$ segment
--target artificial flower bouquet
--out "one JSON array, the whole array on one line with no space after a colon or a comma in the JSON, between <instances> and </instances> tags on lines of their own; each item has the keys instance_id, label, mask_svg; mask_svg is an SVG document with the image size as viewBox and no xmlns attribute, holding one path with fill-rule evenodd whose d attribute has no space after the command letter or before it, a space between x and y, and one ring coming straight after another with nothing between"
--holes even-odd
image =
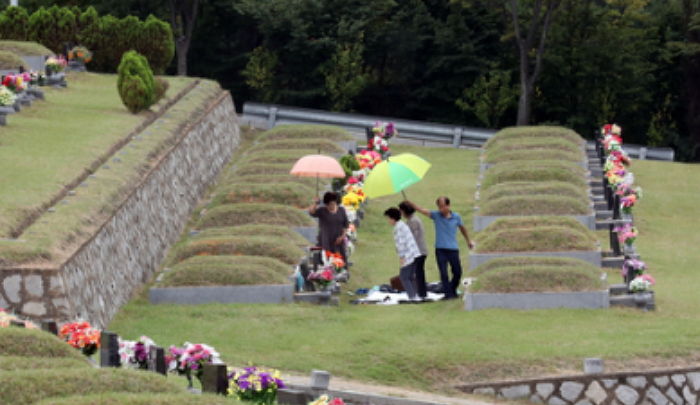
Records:
<instances>
[{"instance_id":1,"label":"artificial flower bouquet","mask_svg":"<svg viewBox=\"0 0 700 405\"><path fill-rule=\"evenodd\" d=\"M15 103L16 99L16 96L14 92L4 85L0 85L0 106L11 106Z\"/></svg>"},{"instance_id":2,"label":"artificial flower bouquet","mask_svg":"<svg viewBox=\"0 0 700 405\"><path fill-rule=\"evenodd\" d=\"M626 214L632 214L632 209L641 196L641 188L638 187L633 190L630 185L624 184L626 185L622 187L618 187L617 194L621 195L620 202L622 212Z\"/></svg>"},{"instance_id":3,"label":"artificial flower bouquet","mask_svg":"<svg viewBox=\"0 0 700 405\"><path fill-rule=\"evenodd\" d=\"M251 366L241 370L237 370L229 374L229 383L228 396L235 396L238 400L250 402L262 405L273 405L276 401L278 389L286 387L278 370L261 368Z\"/></svg>"},{"instance_id":4,"label":"artificial flower bouquet","mask_svg":"<svg viewBox=\"0 0 700 405\"><path fill-rule=\"evenodd\" d=\"M168 371L176 372L187 377L189 385L192 386L192 376L194 375L200 382L203 374L203 368L204 364L220 363L220 355L214 348L204 344L194 344L185 342L183 347L170 346L166 359L168 366Z\"/></svg>"},{"instance_id":5,"label":"artificial flower bouquet","mask_svg":"<svg viewBox=\"0 0 700 405\"><path fill-rule=\"evenodd\" d=\"M70 345L75 348L81 350L84 355L89 356L95 353L100 346L101 330L94 328L87 322L82 322L74 322L64 324L59 331L58 337L64 340Z\"/></svg>"},{"instance_id":6,"label":"artificial flower bouquet","mask_svg":"<svg viewBox=\"0 0 700 405\"><path fill-rule=\"evenodd\" d=\"M308 405L345 405L344 401L340 398L336 397L337 398L332 398L325 394L320 396L320 397L313 401L308 403Z\"/></svg>"},{"instance_id":7,"label":"artificial flower bouquet","mask_svg":"<svg viewBox=\"0 0 700 405\"><path fill-rule=\"evenodd\" d=\"M628 277L633 279L643 274L646 269L646 264L642 260L631 258L627 258L623 263L621 274L624 279Z\"/></svg>"},{"instance_id":8,"label":"artificial flower bouquet","mask_svg":"<svg viewBox=\"0 0 700 405\"><path fill-rule=\"evenodd\" d=\"M332 284L335 279L335 273L331 267L324 267L316 271L313 271L308 274L307 279L308 280L318 285L321 290L325 290Z\"/></svg>"},{"instance_id":9,"label":"artificial flower bouquet","mask_svg":"<svg viewBox=\"0 0 700 405\"><path fill-rule=\"evenodd\" d=\"M364 193L360 194L362 190L357 191L352 189L346 193L342 198L342 205L345 206L350 207L355 210L359 209L361 204L364 200Z\"/></svg>"},{"instance_id":10,"label":"artificial flower bouquet","mask_svg":"<svg viewBox=\"0 0 700 405\"><path fill-rule=\"evenodd\" d=\"M627 246L632 246L634 243L638 235L638 231L635 227L628 223L620 226L615 226L614 230L617 234L619 242Z\"/></svg>"},{"instance_id":11,"label":"artificial flower bouquet","mask_svg":"<svg viewBox=\"0 0 700 405\"><path fill-rule=\"evenodd\" d=\"M30 321L21 319L15 315L10 313L3 308L0 308L0 328L5 328L11 326L12 322L23 322L25 327L29 329L38 329L37 325Z\"/></svg>"},{"instance_id":12,"label":"artificial flower bouquet","mask_svg":"<svg viewBox=\"0 0 700 405\"><path fill-rule=\"evenodd\" d=\"M126 367L138 369L148 369L148 357L150 350L150 348L156 346L155 342L146 336L142 336L136 341L119 340L119 354L121 363L123 367Z\"/></svg>"},{"instance_id":13,"label":"artificial flower bouquet","mask_svg":"<svg viewBox=\"0 0 700 405\"><path fill-rule=\"evenodd\" d=\"M2 81L2 85L4 86L16 94L20 93L26 89L28 83L25 80L23 74L10 74L6 75Z\"/></svg>"},{"instance_id":14,"label":"artificial flower bouquet","mask_svg":"<svg viewBox=\"0 0 700 405\"><path fill-rule=\"evenodd\" d=\"M642 292L649 291L654 284L655 286L655 280L651 275L647 274L643 274L638 276L631 281L629 288L630 292Z\"/></svg>"},{"instance_id":15,"label":"artificial flower bouquet","mask_svg":"<svg viewBox=\"0 0 700 405\"><path fill-rule=\"evenodd\" d=\"M54 57L50 57L46 60L45 64L45 68L46 68L50 71L55 73L63 71L67 65L66 59L61 55Z\"/></svg>"},{"instance_id":16,"label":"artificial flower bouquet","mask_svg":"<svg viewBox=\"0 0 700 405\"><path fill-rule=\"evenodd\" d=\"M82 46L76 46L68 52L68 60L80 62L85 64L89 63L92 59L92 54L86 47Z\"/></svg>"}]
</instances>

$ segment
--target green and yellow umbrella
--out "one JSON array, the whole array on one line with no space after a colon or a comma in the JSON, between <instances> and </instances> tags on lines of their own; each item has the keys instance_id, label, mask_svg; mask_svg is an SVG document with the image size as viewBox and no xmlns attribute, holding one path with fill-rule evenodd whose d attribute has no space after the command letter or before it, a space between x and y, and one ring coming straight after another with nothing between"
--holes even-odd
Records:
<instances>
[{"instance_id":1,"label":"green and yellow umbrella","mask_svg":"<svg viewBox=\"0 0 700 405\"><path fill-rule=\"evenodd\" d=\"M405 153L391 157L375 166L368 176L364 183L363 190L368 197L375 198L396 193L402 191L411 185L420 181L431 166L431 164L420 157L410 153Z\"/></svg>"}]
</instances>

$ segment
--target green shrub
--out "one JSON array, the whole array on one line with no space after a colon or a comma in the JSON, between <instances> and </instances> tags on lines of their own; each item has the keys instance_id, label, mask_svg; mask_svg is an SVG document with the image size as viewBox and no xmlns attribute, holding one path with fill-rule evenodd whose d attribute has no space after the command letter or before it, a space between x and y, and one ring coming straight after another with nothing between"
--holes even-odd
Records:
<instances>
[{"instance_id":1,"label":"green shrub","mask_svg":"<svg viewBox=\"0 0 700 405\"><path fill-rule=\"evenodd\" d=\"M0 50L0 69L5 69L9 70L12 69L16 69L21 66L26 68L26 65L23 59L13 52Z\"/></svg>"},{"instance_id":2,"label":"green shrub","mask_svg":"<svg viewBox=\"0 0 700 405\"><path fill-rule=\"evenodd\" d=\"M554 150L545 148L543 149L514 150L508 150L497 152L489 153L487 158L483 162L494 164L517 161L517 162L543 160L556 160L572 162L580 162L584 161L584 154L580 151L576 152L568 151Z\"/></svg>"},{"instance_id":3,"label":"green shrub","mask_svg":"<svg viewBox=\"0 0 700 405\"><path fill-rule=\"evenodd\" d=\"M5 371L40 369L68 369L93 368L86 359L69 358L33 357L11 356L0 356L0 372Z\"/></svg>"},{"instance_id":4,"label":"green shrub","mask_svg":"<svg viewBox=\"0 0 700 405\"><path fill-rule=\"evenodd\" d=\"M480 205L479 215L587 215L593 213L590 204L585 200L565 196L551 195L528 195L526 196L507 196L485 201Z\"/></svg>"},{"instance_id":5,"label":"green shrub","mask_svg":"<svg viewBox=\"0 0 700 405\"><path fill-rule=\"evenodd\" d=\"M144 393L140 394L124 393L106 393L93 395L62 397L64 398L49 398L38 402L38 405L231 405L240 404L240 402L224 396L204 393L199 395L179 394L160 394Z\"/></svg>"},{"instance_id":6,"label":"green shrub","mask_svg":"<svg viewBox=\"0 0 700 405\"><path fill-rule=\"evenodd\" d=\"M555 195L576 198L584 201L588 201L589 195L586 189L569 183L552 181L553 182L506 182L495 185L489 188L480 195L481 201L488 201L502 197L515 196L540 195Z\"/></svg>"},{"instance_id":7,"label":"green shrub","mask_svg":"<svg viewBox=\"0 0 700 405\"><path fill-rule=\"evenodd\" d=\"M63 53L64 44L70 42L75 42L77 31L76 15L67 7L59 7L55 5L47 9L41 7L29 17L28 34L29 39L45 46L50 49L55 53Z\"/></svg>"},{"instance_id":8,"label":"green shrub","mask_svg":"<svg viewBox=\"0 0 700 405\"><path fill-rule=\"evenodd\" d=\"M262 142L259 142L249 149L248 153L255 153L260 151L277 150L286 150L309 149L316 150L316 153L329 154L333 154L347 152L335 142L330 140L320 139L281 139Z\"/></svg>"},{"instance_id":9,"label":"green shrub","mask_svg":"<svg viewBox=\"0 0 700 405\"><path fill-rule=\"evenodd\" d=\"M84 356L77 350L55 336L39 330L19 328L0 328L0 356L17 356L40 357L60 357L84 360Z\"/></svg>"},{"instance_id":10,"label":"green shrub","mask_svg":"<svg viewBox=\"0 0 700 405\"><path fill-rule=\"evenodd\" d=\"M594 233L578 221L572 218L559 216L526 216L524 217L516 217L500 218L493 222L477 235L477 239L492 233L506 230L535 228L544 226L555 227L563 227L575 230L588 237L590 241L595 242L597 239Z\"/></svg>"},{"instance_id":11,"label":"green shrub","mask_svg":"<svg viewBox=\"0 0 700 405\"><path fill-rule=\"evenodd\" d=\"M534 228L508 229L495 232L481 232L476 244L476 251L480 253L503 252L550 252L573 251L590 251L599 249L598 244L587 234L575 229L556 226L543 226Z\"/></svg>"},{"instance_id":12,"label":"green shrub","mask_svg":"<svg viewBox=\"0 0 700 405\"><path fill-rule=\"evenodd\" d=\"M557 267L574 268L584 270L596 276L600 276L601 269L585 261L579 259L564 257L542 257L520 256L511 256L513 257L495 258L485 263L470 271L470 275L477 276L496 270L503 268L532 267Z\"/></svg>"},{"instance_id":13,"label":"green shrub","mask_svg":"<svg viewBox=\"0 0 700 405\"><path fill-rule=\"evenodd\" d=\"M261 134L258 139L262 142L275 140L298 139L298 140L312 138L324 139L334 141L350 141L355 139L350 133L340 127L321 125L306 125L287 124L277 126Z\"/></svg>"},{"instance_id":14,"label":"green shrub","mask_svg":"<svg viewBox=\"0 0 700 405\"><path fill-rule=\"evenodd\" d=\"M191 257L174 266L171 270L165 273L160 285L165 286L204 286L237 285L284 284L290 283L288 277L292 269L290 265L269 257L247 256L235 256L224 255L220 256L199 256Z\"/></svg>"},{"instance_id":15,"label":"green shrub","mask_svg":"<svg viewBox=\"0 0 700 405\"><path fill-rule=\"evenodd\" d=\"M572 267L539 266L513 267L502 267L481 275L476 280L469 288L471 292L506 293L537 292L563 292L586 291L597 291L605 289L605 285L597 275L593 274L587 269Z\"/></svg>"},{"instance_id":16,"label":"green shrub","mask_svg":"<svg viewBox=\"0 0 700 405\"><path fill-rule=\"evenodd\" d=\"M78 27L77 42L85 46L93 52L93 60L91 63L91 68L94 68L100 59L104 59L105 50L101 49L102 42L101 39L102 31L100 18L96 10L93 6L88 6L78 17ZM101 54L104 58L98 58Z\"/></svg>"},{"instance_id":17,"label":"green shrub","mask_svg":"<svg viewBox=\"0 0 700 405\"><path fill-rule=\"evenodd\" d=\"M269 203L284 204L302 208L309 206L312 198L314 194L314 190L306 185L288 182L284 183L256 184L257 183L242 183L220 188L212 201L212 206L224 204L239 203Z\"/></svg>"},{"instance_id":18,"label":"green shrub","mask_svg":"<svg viewBox=\"0 0 700 405\"><path fill-rule=\"evenodd\" d=\"M242 176L251 175L279 175L288 174L292 168L292 165L284 163L249 163L251 164L237 165L231 172Z\"/></svg>"},{"instance_id":19,"label":"green shrub","mask_svg":"<svg viewBox=\"0 0 700 405\"><path fill-rule=\"evenodd\" d=\"M177 393L183 396L188 395L184 388L179 388L174 378L170 380L161 375L134 370L112 369L107 368L97 369L84 369L27 370L8 372L0 372L0 397L4 403L16 405L33 404L40 400L52 397L63 397L73 395L95 394L111 392L150 393ZM180 385L185 385L179 380Z\"/></svg>"},{"instance_id":20,"label":"green shrub","mask_svg":"<svg viewBox=\"0 0 700 405\"><path fill-rule=\"evenodd\" d=\"M53 55L53 52L39 43L26 41L20 41L2 40L0 43L0 51L7 51L12 52L20 56L48 56Z\"/></svg>"},{"instance_id":21,"label":"green shrub","mask_svg":"<svg viewBox=\"0 0 700 405\"><path fill-rule=\"evenodd\" d=\"M154 103L157 102L163 98L169 88L169 82L161 77L155 77L154 86Z\"/></svg>"},{"instance_id":22,"label":"green shrub","mask_svg":"<svg viewBox=\"0 0 700 405\"><path fill-rule=\"evenodd\" d=\"M239 237L243 236L248 237L258 236L263 237L277 237L288 241L297 246L304 247L309 245L308 241L298 233L291 229L286 227L282 227L275 225L261 225L251 224L249 225L244 225L229 227L208 228L198 233L192 237L193 240L202 239L212 239L224 237Z\"/></svg>"},{"instance_id":23,"label":"green shrub","mask_svg":"<svg viewBox=\"0 0 700 405\"><path fill-rule=\"evenodd\" d=\"M198 223L199 228L230 226L250 224L263 224L287 226L309 226L315 224L307 213L299 209L285 205L265 203L252 203L250 204L228 204L215 207L210 210L202 217Z\"/></svg>"},{"instance_id":24,"label":"green shrub","mask_svg":"<svg viewBox=\"0 0 700 405\"><path fill-rule=\"evenodd\" d=\"M481 183L481 190L484 191L495 185L507 182L519 181L532 182L546 182L555 181L568 183L580 188L587 188L588 184L587 180L581 173L574 170L565 170L555 167L522 167L518 168L507 165L507 167L495 167L486 171Z\"/></svg>"},{"instance_id":25,"label":"green shrub","mask_svg":"<svg viewBox=\"0 0 700 405\"><path fill-rule=\"evenodd\" d=\"M133 113L137 113L148 109L155 102L155 82L153 74L146 59L141 55L134 51L127 51L123 56L118 69L118 77L117 84L119 93L122 101L129 111Z\"/></svg>"},{"instance_id":26,"label":"green shrub","mask_svg":"<svg viewBox=\"0 0 700 405\"><path fill-rule=\"evenodd\" d=\"M213 239L197 239L176 248L173 257L173 263L179 263L186 259L194 256L239 255L268 257L276 259L287 264L294 265L298 263L303 254L303 250L297 246L290 242L278 237L269 237L260 236L256 237L224 237Z\"/></svg>"},{"instance_id":27,"label":"green shrub","mask_svg":"<svg viewBox=\"0 0 700 405\"><path fill-rule=\"evenodd\" d=\"M163 74L171 62L175 53L175 47L171 25L150 14L147 19L139 27L137 37L137 51L145 56L156 74Z\"/></svg>"},{"instance_id":28,"label":"green shrub","mask_svg":"<svg viewBox=\"0 0 700 405\"><path fill-rule=\"evenodd\" d=\"M16 7L7 7L0 15L0 38L8 40L26 41L28 39L29 15L25 8L18 6Z\"/></svg>"},{"instance_id":29,"label":"green shrub","mask_svg":"<svg viewBox=\"0 0 700 405\"><path fill-rule=\"evenodd\" d=\"M579 145L583 143L583 139L579 134L572 130L564 127L556 126L519 126L504 128L500 130L490 138L484 146L488 148L498 143L505 142L527 138L552 139L564 139L568 141Z\"/></svg>"}]
</instances>

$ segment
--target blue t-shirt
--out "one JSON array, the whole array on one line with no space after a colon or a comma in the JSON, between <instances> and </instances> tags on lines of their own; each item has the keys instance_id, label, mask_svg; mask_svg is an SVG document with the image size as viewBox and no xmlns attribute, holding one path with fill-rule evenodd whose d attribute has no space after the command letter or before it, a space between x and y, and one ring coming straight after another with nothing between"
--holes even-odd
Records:
<instances>
[{"instance_id":1,"label":"blue t-shirt","mask_svg":"<svg viewBox=\"0 0 700 405\"><path fill-rule=\"evenodd\" d=\"M430 211L430 218L434 221L435 227L435 248L457 250L459 249L456 236L457 228L464 223L463 222L461 217L457 212L452 212L450 217L446 218L441 215L439 211L435 210Z\"/></svg>"}]
</instances>

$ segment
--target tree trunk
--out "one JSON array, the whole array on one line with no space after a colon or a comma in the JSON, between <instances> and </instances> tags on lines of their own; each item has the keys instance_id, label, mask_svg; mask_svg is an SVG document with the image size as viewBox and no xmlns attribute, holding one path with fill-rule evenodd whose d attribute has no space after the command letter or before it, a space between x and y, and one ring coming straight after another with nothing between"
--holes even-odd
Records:
<instances>
[{"instance_id":1,"label":"tree trunk","mask_svg":"<svg viewBox=\"0 0 700 405\"><path fill-rule=\"evenodd\" d=\"M177 76L187 76L187 57L189 48L189 44L185 41L176 41L177 67Z\"/></svg>"},{"instance_id":2,"label":"tree trunk","mask_svg":"<svg viewBox=\"0 0 700 405\"><path fill-rule=\"evenodd\" d=\"M528 125L530 121L532 105L533 87L527 83L521 83L521 90L518 105L517 121L516 124L517 126Z\"/></svg>"}]
</instances>

